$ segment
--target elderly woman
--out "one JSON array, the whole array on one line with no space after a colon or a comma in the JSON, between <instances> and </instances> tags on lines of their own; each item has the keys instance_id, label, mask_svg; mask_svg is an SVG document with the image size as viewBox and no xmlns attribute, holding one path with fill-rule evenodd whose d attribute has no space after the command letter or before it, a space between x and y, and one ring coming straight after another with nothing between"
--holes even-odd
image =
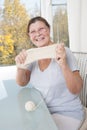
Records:
<instances>
[{"instance_id":1,"label":"elderly woman","mask_svg":"<svg viewBox=\"0 0 87 130\"><path fill-rule=\"evenodd\" d=\"M60 130L78 130L84 118L84 114L83 107L78 96L82 88L83 83L81 78L79 72L78 68L76 64L76 60L69 48L65 47L64 48L64 44L58 44L55 51L56 51L56 55L55 59L48 58L46 59L41 59L37 61L32 62L27 69L17 68L17 74L16 79L17 83L21 86L24 86L30 83L37 89L40 91L55 122L59 129ZM46 46L50 46L54 44L52 40L51 42L50 35L50 26L49 24L44 18L40 17L34 17L29 21L28 28L28 34L32 42L37 48ZM16 64L21 64L25 62L27 55L26 50L22 50L15 58Z\"/></svg>"}]
</instances>

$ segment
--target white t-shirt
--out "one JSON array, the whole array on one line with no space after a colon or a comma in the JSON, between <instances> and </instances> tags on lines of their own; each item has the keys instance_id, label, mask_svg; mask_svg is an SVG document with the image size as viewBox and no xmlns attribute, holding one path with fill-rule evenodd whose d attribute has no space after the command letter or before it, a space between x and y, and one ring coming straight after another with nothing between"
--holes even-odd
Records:
<instances>
[{"instance_id":1,"label":"white t-shirt","mask_svg":"<svg viewBox=\"0 0 87 130\"><path fill-rule=\"evenodd\" d=\"M30 64L29 69L31 71L30 84L34 87L40 91L46 103L48 108L51 113L57 113L72 117L76 118L80 120L82 120L84 118L83 105L82 107L81 102L78 95L75 95L70 92L67 87L66 84L65 80L59 65L58 64L55 60L56 59L52 59L51 62L47 68L43 71L41 71L38 65L38 61L36 61ZM71 70L74 71L78 70L78 69L77 65L76 60L69 48L66 48L67 60L67 62Z\"/></svg>"}]
</instances>

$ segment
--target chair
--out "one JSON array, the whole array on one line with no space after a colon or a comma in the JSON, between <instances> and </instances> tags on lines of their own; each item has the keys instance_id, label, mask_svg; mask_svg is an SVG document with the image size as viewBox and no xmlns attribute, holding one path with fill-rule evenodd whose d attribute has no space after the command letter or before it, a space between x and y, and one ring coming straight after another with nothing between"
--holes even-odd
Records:
<instances>
[{"instance_id":1,"label":"chair","mask_svg":"<svg viewBox=\"0 0 87 130\"><path fill-rule=\"evenodd\" d=\"M85 110L86 116L86 118L83 123L79 130L87 130L87 53L77 52L73 52L77 60L78 66L80 70L80 74L83 80L83 87L81 92L80 95L79 95Z\"/></svg>"},{"instance_id":2,"label":"chair","mask_svg":"<svg viewBox=\"0 0 87 130\"><path fill-rule=\"evenodd\" d=\"M85 107L84 106L86 114L86 118L82 124L81 128L78 130L87 130L87 108Z\"/></svg>"}]
</instances>

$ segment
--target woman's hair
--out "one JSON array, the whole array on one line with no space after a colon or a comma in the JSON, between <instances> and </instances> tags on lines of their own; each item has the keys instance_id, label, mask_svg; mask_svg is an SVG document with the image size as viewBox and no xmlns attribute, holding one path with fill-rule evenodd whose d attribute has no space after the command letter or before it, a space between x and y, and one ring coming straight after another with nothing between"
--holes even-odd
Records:
<instances>
[{"instance_id":1,"label":"woman's hair","mask_svg":"<svg viewBox=\"0 0 87 130\"><path fill-rule=\"evenodd\" d=\"M31 24L36 22L39 21L43 22L49 29L50 27L50 26L48 22L46 21L47 20L42 17L38 16L36 17L35 17L30 20L29 21L27 29L27 33L29 33L30 26Z\"/></svg>"}]
</instances>

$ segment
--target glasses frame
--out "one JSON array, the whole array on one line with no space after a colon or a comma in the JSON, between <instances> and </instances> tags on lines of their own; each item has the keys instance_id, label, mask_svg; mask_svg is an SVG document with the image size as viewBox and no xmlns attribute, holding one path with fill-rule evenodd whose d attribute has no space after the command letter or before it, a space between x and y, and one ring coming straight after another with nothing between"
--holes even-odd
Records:
<instances>
[{"instance_id":1,"label":"glasses frame","mask_svg":"<svg viewBox=\"0 0 87 130\"><path fill-rule=\"evenodd\" d=\"M41 34L45 32L47 32L47 28L45 27L41 27L37 30L35 30L29 31L29 35L32 36L34 36L38 34L36 33Z\"/></svg>"}]
</instances>

